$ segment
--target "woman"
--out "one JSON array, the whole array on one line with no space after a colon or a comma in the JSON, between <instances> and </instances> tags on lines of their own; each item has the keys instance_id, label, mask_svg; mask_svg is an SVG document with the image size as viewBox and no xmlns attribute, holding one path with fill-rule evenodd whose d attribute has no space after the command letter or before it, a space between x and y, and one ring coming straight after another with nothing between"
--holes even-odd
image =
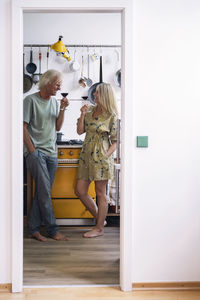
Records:
<instances>
[{"instance_id":1,"label":"woman","mask_svg":"<svg viewBox=\"0 0 200 300\"><path fill-rule=\"evenodd\" d=\"M86 132L86 135L80 156L77 180L75 192L82 202L96 219L96 226L84 234L83 237L90 238L100 236L104 234L104 227L106 223L105 219L107 214L108 206L106 194L106 187L109 179L112 179L114 175L114 167L113 152L115 151L117 144L117 116L118 114L116 100L111 85L104 83L98 85L94 94L94 100L96 105L89 108L88 105L84 105L81 109L81 114L77 124L77 133L80 135ZM88 194L88 188L91 181L95 181L95 190L98 202L98 207L92 198Z\"/></svg>"}]
</instances>

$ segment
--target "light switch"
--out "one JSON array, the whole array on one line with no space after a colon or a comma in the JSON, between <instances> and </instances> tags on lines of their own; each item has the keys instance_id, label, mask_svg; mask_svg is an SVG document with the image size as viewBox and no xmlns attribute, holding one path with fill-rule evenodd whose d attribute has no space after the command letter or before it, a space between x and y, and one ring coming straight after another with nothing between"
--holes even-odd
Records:
<instances>
[{"instance_id":1,"label":"light switch","mask_svg":"<svg viewBox=\"0 0 200 300\"><path fill-rule=\"evenodd\" d=\"M148 136L137 136L137 147L148 147Z\"/></svg>"}]
</instances>

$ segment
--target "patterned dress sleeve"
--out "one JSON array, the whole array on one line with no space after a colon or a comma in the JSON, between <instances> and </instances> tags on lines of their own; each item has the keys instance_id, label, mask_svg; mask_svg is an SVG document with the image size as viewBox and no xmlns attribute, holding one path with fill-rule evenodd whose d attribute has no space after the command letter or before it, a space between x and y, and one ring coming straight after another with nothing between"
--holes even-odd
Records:
<instances>
[{"instance_id":1,"label":"patterned dress sleeve","mask_svg":"<svg viewBox=\"0 0 200 300\"><path fill-rule=\"evenodd\" d=\"M110 127L110 140L112 144L114 142L117 141L117 118L116 114L113 114L111 118Z\"/></svg>"}]
</instances>

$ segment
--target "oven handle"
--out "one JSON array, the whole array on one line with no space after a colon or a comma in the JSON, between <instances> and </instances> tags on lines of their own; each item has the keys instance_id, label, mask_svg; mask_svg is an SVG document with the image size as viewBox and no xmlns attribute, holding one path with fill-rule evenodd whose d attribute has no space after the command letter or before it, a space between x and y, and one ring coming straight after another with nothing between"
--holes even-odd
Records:
<instances>
[{"instance_id":1,"label":"oven handle","mask_svg":"<svg viewBox=\"0 0 200 300\"><path fill-rule=\"evenodd\" d=\"M64 165L58 165L58 168L78 168L78 165L71 166L70 164L70 166Z\"/></svg>"}]
</instances>

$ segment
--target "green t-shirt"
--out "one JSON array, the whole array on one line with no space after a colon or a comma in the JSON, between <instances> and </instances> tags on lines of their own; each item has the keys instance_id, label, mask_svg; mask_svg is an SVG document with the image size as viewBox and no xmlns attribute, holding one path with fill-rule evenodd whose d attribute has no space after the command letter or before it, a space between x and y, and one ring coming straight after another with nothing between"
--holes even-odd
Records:
<instances>
[{"instance_id":1,"label":"green t-shirt","mask_svg":"<svg viewBox=\"0 0 200 300\"><path fill-rule=\"evenodd\" d=\"M45 100L40 97L38 93L36 93L27 96L24 100L23 107L23 121L29 125L27 126L30 137L35 148L41 151L45 154L52 157L57 157L56 134L56 121L59 114L59 105L56 99L52 96L49 100ZM24 144L24 155L26 156L29 152Z\"/></svg>"}]
</instances>

